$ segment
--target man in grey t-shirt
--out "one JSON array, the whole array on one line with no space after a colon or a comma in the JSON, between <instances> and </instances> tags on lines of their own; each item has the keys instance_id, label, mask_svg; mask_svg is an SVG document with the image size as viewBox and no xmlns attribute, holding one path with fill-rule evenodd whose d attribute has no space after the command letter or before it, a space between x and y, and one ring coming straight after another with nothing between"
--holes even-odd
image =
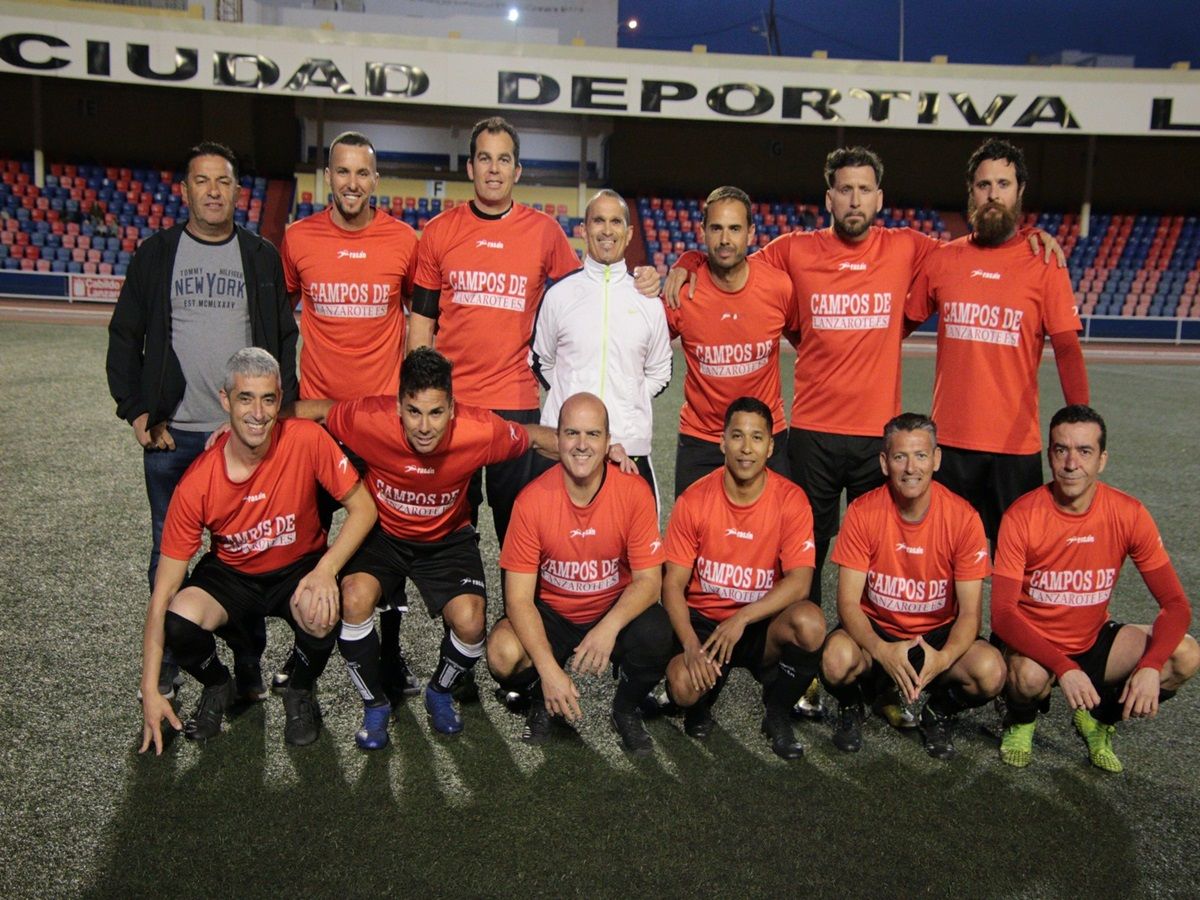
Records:
<instances>
[{"instance_id":1,"label":"man in grey t-shirt","mask_svg":"<svg viewBox=\"0 0 1200 900\"><path fill-rule=\"evenodd\" d=\"M132 261L109 327L107 374L118 415L127 420L143 450L144 472L151 513L153 539L148 575L153 590L163 523L176 483L202 450L209 435L225 418L217 396L225 361L244 346L257 345L280 361L285 403L296 398L295 354L297 327L285 288L279 254L268 241L234 225L235 200L238 189L236 159L229 148L207 141L190 150L182 189L189 213L186 223L158 232L142 244ZM234 652L239 693L250 700L264 697L259 658L265 645L265 629L259 620L252 635L227 635ZM159 689L170 696L177 670L165 663Z\"/></svg>"}]
</instances>

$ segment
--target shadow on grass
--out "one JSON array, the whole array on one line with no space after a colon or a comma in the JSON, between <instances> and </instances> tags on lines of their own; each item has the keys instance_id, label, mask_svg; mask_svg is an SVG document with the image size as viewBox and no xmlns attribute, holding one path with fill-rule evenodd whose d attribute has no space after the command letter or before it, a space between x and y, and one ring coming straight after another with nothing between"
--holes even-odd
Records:
<instances>
[{"instance_id":1,"label":"shadow on grass","mask_svg":"<svg viewBox=\"0 0 1200 900\"><path fill-rule=\"evenodd\" d=\"M562 895L566 896L717 895L1062 895L1105 884L1136 892L1139 881L1131 830L1087 769L1055 772L1024 788L1023 773L1002 772L993 760L961 759L950 765L935 764L906 739L897 748L882 741L849 758L828 748L827 727L802 727L810 758L790 765L774 759L736 720L700 745L683 735L677 722L652 721L656 756L629 761L607 740L559 739L542 748L526 748L500 732L479 706L468 707L464 735L443 740L418 725L416 703L399 710L389 749L359 759L341 751L349 736L325 731L316 745L298 750L266 745L266 718L281 714L276 703L243 711L224 736L203 747L175 746L161 758L131 757L123 798L89 897L169 893L176 896L375 895L419 892L423 896ZM290 778L266 770L291 767Z\"/></svg>"}]
</instances>

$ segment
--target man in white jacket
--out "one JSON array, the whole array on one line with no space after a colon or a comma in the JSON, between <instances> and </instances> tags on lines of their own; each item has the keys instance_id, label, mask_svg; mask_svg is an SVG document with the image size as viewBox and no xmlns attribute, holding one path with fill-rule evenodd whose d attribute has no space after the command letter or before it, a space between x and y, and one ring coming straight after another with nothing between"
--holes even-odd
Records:
<instances>
[{"instance_id":1,"label":"man in white jacket","mask_svg":"<svg viewBox=\"0 0 1200 900\"><path fill-rule=\"evenodd\" d=\"M659 299L639 294L623 257L631 236L628 205L618 193L604 188L592 197L585 210L586 252L583 269L560 280L546 292L537 319L530 355L530 366L549 391L541 413L541 424L555 428L563 400L584 390L600 397L608 408L612 443L622 447L659 498L650 459L652 432L651 399L666 387L671 378L672 354L665 315Z\"/></svg>"}]
</instances>

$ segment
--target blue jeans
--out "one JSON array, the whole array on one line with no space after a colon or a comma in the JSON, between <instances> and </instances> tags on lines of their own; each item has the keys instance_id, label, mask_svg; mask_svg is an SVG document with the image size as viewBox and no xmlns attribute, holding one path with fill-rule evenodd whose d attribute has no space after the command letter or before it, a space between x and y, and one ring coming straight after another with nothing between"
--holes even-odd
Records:
<instances>
[{"instance_id":1,"label":"blue jeans","mask_svg":"<svg viewBox=\"0 0 1200 900\"><path fill-rule=\"evenodd\" d=\"M150 505L152 532L152 547L149 560L148 575L150 589L153 590L166 514L176 486L186 470L202 451L210 433L174 429L170 431L175 444L175 450L144 450L143 463L147 494Z\"/></svg>"},{"instance_id":2,"label":"blue jeans","mask_svg":"<svg viewBox=\"0 0 1200 900\"><path fill-rule=\"evenodd\" d=\"M160 552L162 534L168 507L176 486L191 463L202 453L210 432L185 431L171 428L170 432L175 444L174 451L144 449L143 462L147 494L150 505L152 532L152 543L148 571L149 584L152 593ZM260 617L245 621L245 631L223 628L219 632L234 652L236 658L252 660L260 657L266 645L265 621Z\"/></svg>"}]
</instances>

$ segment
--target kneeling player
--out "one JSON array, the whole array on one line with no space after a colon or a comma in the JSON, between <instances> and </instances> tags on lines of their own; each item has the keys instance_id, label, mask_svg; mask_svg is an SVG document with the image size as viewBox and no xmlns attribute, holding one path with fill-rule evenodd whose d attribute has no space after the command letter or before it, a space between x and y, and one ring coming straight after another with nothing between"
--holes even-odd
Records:
<instances>
[{"instance_id":1,"label":"kneeling player","mask_svg":"<svg viewBox=\"0 0 1200 900\"><path fill-rule=\"evenodd\" d=\"M923 689L930 692L919 721L926 752L939 759L953 758L952 723L961 709L980 706L1000 693L1004 683L1004 662L995 648L980 638L982 580L989 572L987 544L980 516L969 503L931 479L941 461L934 422L922 414L904 413L885 424L880 464L887 483L855 500L848 509L832 558L839 567L837 605L841 625L829 635L822 657L822 678L840 706L832 742L843 752L860 750L864 695L872 700L895 685L904 704L916 704Z\"/></svg>"},{"instance_id":2,"label":"kneeling player","mask_svg":"<svg viewBox=\"0 0 1200 900\"><path fill-rule=\"evenodd\" d=\"M1141 502L1099 481L1107 461L1105 422L1090 406L1072 405L1059 410L1050 421L1048 453L1052 482L1023 496L1010 507L1001 522L993 582L992 625L994 636L1004 643L1008 664L1007 723L999 752L1004 763L1021 768L1029 764L1038 709L1047 710L1051 691L1057 679L1094 765L1115 774L1124 768L1111 748L1115 722L1132 717L1154 717L1160 701L1168 698L1200 668L1200 646L1186 633L1191 619L1190 605L1153 520ZM1124 625L1109 618L1108 605L1125 558L1131 557L1161 609L1153 625Z\"/></svg>"},{"instance_id":3,"label":"kneeling player","mask_svg":"<svg viewBox=\"0 0 1200 900\"><path fill-rule=\"evenodd\" d=\"M373 525L376 511L343 453L324 431L308 421L277 422L281 394L279 365L265 350L247 347L228 361L221 401L230 418L230 431L194 462L176 488L165 522L161 556L145 624L142 677L144 717L143 752L152 744L161 754L163 717L193 740L219 735L224 712L234 699L234 682L216 654L213 631L253 616L275 615L285 619L294 630L299 655L284 697L287 743L308 745L318 737L320 712L312 692L333 648L332 630L339 617L338 573ZM204 685L197 709L183 726L168 701L156 688L164 647L169 647L182 668ZM316 510L318 485L340 500L349 513L335 541L329 547ZM186 579L188 561L199 547L204 528L211 533L211 548Z\"/></svg>"},{"instance_id":4,"label":"kneeling player","mask_svg":"<svg viewBox=\"0 0 1200 900\"><path fill-rule=\"evenodd\" d=\"M382 683L379 642L372 615L381 597L398 591L408 577L421 592L431 616L442 616L444 628L439 664L424 691L424 705L435 730L448 736L462 732L463 724L450 693L464 673L471 670L484 651L486 587L477 533L470 523L466 487L481 466L518 458L531 446L544 449L553 443L553 432L540 426L509 423L490 411L454 404L450 362L437 351L424 347L411 352L401 366L399 397L375 397L352 401L307 400L297 403L297 415L324 420L331 434L360 456L367 464L367 482L379 513L379 522L345 570L342 586L342 625L338 642L352 682L364 701L364 723L354 738L362 750L383 749L389 742L387 728L392 709Z\"/></svg>"},{"instance_id":5,"label":"kneeling player","mask_svg":"<svg viewBox=\"0 0 1200 900\"><path fill-rule=\"evenodd\" d=\"M715 725L710 708L733 666L747 668L763 686L765 716L761 724L775 754L789 760L803 755L789 720L789 712L817 672L825 625L820 609L808 600L814 562L813 521L808 500L799 486L765 468L773 450L771 409L758 399L742 397L732 401L725 413L721 446L725 465L692 484L675 503L667 533L667 564L663 582L663 600L677 639L677 653L668 666L668 692L676 704L685 708L684 729L692 738L705 739Z\"/></svg>"},{"instance_id":6,"label":"kneeling player","mask_svg":"<svg viewBox=\"0 0 1200 900\"><path fill-rule=\"evenodd\" d=\"M608 414L601 399L582 392L567 399L560 412L557 434L561 464L540 475L518 495L500 559L506 581L506 616L496 624L488 640L488 665L501 687L530 695L530 707L522 740L536 745L550 737L552 716L576 722L582 715L577 687L563 667L571 656L575 672L601 674L612 662L618 678L611 719L626 751L636 755L650 754L653 746L637 705L663 676L671 649L670 624L658 600L661 588L662 545L654 496L643 479L606 463L609 441Z\"/></svg>"}]
</instances>

